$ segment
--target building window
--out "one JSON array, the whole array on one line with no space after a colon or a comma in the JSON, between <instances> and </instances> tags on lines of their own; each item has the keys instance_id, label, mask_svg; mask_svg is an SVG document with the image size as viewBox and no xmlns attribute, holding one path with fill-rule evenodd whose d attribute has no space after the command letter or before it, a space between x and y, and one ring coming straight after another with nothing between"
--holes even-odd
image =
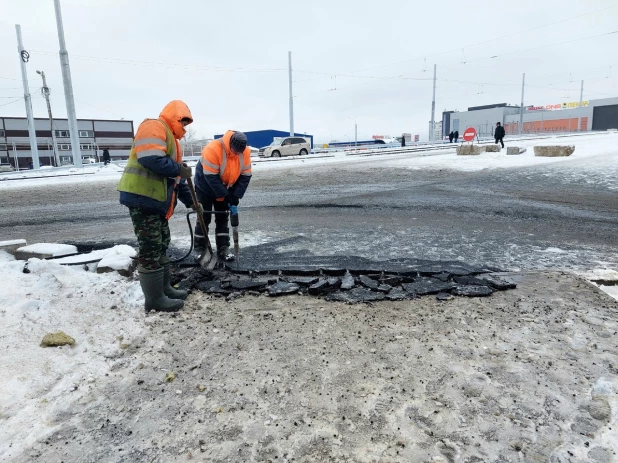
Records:
<instances>
[{"instance_id":1,"label":"building window","mask_svg":"<svg viewBox=\"0 0 618 463\"><path fill-rule=\"evenodd\" d=\"M93 145L89 144L80 144L80 149L86 151L94 150L93 149Z\"/></svg>"},{"instance_id":2,"label":"building window","mask_svg":"<svg viewBox=\"0 0 618 463\"><path fill-rule=\"evenodd\" d=\"M70 151L71 149L71 145L69 144L59 144L58 147L59 150L64 151Z\"/></svg>"},{"instance_id":3,"label":"building window","mask_svg":"<svg viewBox=\"0 0 618 463\"><path fill-rule=\"evenodd\" d=\"M8 149L7 145L5 144L0 144L0 151L7 151Z\"/></svg>"},{"instance_id":4,"label":"building window","mask_svg":"<svg viewBox=\"0 0 618 463\"><path fill-rule=\"evenodd\" d=\"M94 136L94 131L84 130L80 130L79 133L79 137L82 138L93 138Z\"/></svg>"},{"instance_id":5,"label":"building window","mask_svg":"<svg viewBox=\"0 0 618 463\"><path fill-rule=\"evenodd\" d=\"M63 138L67 138L71 135L69 135L69 131L65 130L55 130L55 136L58 137Z\"/></svg>"},{"instance_id":6,"label":"building window","mask_svg":"<svg viewBox=\"0 0 618 463\"><path fill-rule=\"evenodd\" d=\"M2 129L0 129L0 137L4 137L5 135L5 131Z\"/></svg>"}]
</instances>

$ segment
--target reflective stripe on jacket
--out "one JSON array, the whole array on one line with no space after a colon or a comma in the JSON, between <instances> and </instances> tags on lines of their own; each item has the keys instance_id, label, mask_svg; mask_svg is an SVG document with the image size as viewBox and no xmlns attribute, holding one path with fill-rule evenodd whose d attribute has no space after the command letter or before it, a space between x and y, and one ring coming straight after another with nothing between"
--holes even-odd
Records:
<instances>
[{"instance_id":1,"label":"reflective stripe on jacket","mask_svg":"<svg viewBox=\"0 0 618 463\"><path fill-rule=\"evenodd\" d=\"M181 161L181 154L177 148L177 144L169 127L161 119L147 119L140 126L131 149L128 161L118 185L118 191L132 193L154 199L163 202L167 201L167 178L152 171L141 165L139 160L148 156L168 156L177 162Z\"/></svg>"},{"instance_id":2,"label":"reflective stripe on jacket","mask_svg":"<svg viewBox=\"0 0 618 463\"><path fill-rule=\"evenodd\" d=\"M201 161L196 170L195 181L196 187L212 197L221 200L230 192L240 198L244 195L252 174L250 150L247 146L241 155L234 154L230 147L230 140L235 131L227 131L222 139L212 141L203 149Z\"/></svg>"}]
</instances>

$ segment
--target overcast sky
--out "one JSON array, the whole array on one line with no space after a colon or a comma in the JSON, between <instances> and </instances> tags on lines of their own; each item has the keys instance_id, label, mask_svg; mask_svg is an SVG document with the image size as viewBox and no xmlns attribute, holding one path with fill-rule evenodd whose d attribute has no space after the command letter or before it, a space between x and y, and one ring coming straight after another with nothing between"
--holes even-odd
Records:
<instances>
[{"instance_id":1,"label":"overcast sky","mask_svg":"<svg viewBox=\"0 0 618 463\"><path fill-rule=\"evenodd\" d=\"M172 99L183 99L192 111L196 131L207 138L230 128L240 130L278 129L289 130L287 52L293 51L295 131L313 134L318 142L353 139L356 118L359 140L376 134L395 135L407 132L426 138L431 111L433 64L437 64L436 120L441 120L441 111L500 102L519 104L522 72L526 72L526 105L543 105L579 100L580 80L585 80L584 100L618 96L618 32L618 6L617 0L520 0L516 2L443 0L433 2L342 0L185 1L135 0L62 0L65 35L69 54L78 118L132 119L137 124L145 118L156 117L164 105ZM25 49L32 54L27 67L35 117L47 117L37 68L46 72L55 116L66 117L53 0L4 0L0 19L0 106L1 116L25 116L24 101L9 103L23 95L14 24L21 24Z\"/></svg>"}]
</instances>

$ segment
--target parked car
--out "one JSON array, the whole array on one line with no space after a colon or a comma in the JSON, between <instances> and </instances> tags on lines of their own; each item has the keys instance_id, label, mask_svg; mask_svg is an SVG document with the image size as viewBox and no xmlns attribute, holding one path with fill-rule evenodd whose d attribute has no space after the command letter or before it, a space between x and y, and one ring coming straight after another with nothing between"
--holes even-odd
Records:
<instances>
[{"instance_id":1,"label":"parked car","mask_svg":"<svg viewBox=\"0 0 618 463\"><path fill-rule=\"evenodd\" d=\"M14 171L14 169L12 165L10 164L0 164L0 172L9 172Z\"/></svg>"},{"instance_id":2,"label":"parked car","mask_svg":"<svg viewBox=\"0 0 618 463\"><path fill-rule=\"evenodd\" d=\"M277 157L293 155L308 155L311 149L311 144L307 139L299 137L288 137L286 138L276 139L268 146L260 149L259 154L260 157Z\"/></svg>"},{"instance_id":3,"label":"parked car","mask_svg":"<svg viewBox=\"0 0 618 463\"><path fill-rule=\"evenodd\" d=\"M92 156L82 156L82 163L85 164L93 164L97 163L97 160Z\"/></svg>"}]
</instances>

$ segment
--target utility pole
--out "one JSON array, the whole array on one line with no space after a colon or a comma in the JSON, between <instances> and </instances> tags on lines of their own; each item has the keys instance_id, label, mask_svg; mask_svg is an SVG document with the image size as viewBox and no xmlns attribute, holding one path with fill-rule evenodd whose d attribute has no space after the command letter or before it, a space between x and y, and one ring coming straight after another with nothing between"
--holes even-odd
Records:
<instances>
[{"instance_id":1,"label":"utility pole","mask_svg":"<svg viewBox=\"0 0 618 463\"><path fill-rule=\"evenodd\" d=\"M522 84L521 104L520 109L520 117L518 130L519 136L521 136L523 132L523 124L524 104L524 98L525 78L525 73L523 73Z\"/></svg>"},{"instance_id":2,"label":"utility pole","mask_svg":"<svg viewBox=\"0 0 618 463\"><path fill-rule=\"evenodd\" d=\"M355 120L355 149L357 146L357 124Z\"/></svg>"},{"instance_id":3,"label":"utility pole","mask_svg":"<svg viewBox=\"0 0 618 463\"><path fill-rule=\"evenodd\" d=\"M432 107L431 116L431 128L429 137L429 141L434 141L435 139L435 104L436 84L436 80L437 66L438 65L434 64L433 87Z\"/></svg>"},{"instance_id":4,"label":"utility pole","mask_svg":"<svg viewBox=\"0 0 618 463\"><path fill-rule=\"evenodd\" d=\"M292 81L292 62L291 51L288 52L289 72L289 107L290 129L290 136L294 136L295 132L294 131L294 125L293 104Z\"/></svg>"},{"instance_id":5,"label":"utility pole","mask_svg":"<svg viewBox=\"0 0 618 463\"><path fill-rule=\"evenodd\" d=\"M28 127L31 150L31 155L34 169L37 170L40 168L37 143L35 126L32 109L31 100L31 96L29 92L28 80L26 67L26 63L29 59L29 54L24 50L22 41L21 28L17 23L15 26L16 30L18 46L18 51L20 62L24 93L25 105L28 123ZM18 165L14 166L18 169Z\"/></svg>"},{"instance_id":6,"label":"utility pole","mask_svg":"<svg viewBox=\"0 0 618 463\"><path fill-rule=\"evenodd\" d=\"M73 162L76 167L82 167L82 161L80 147L79 132L77 123L75 107L68 54L65 42L61 9L59 0L54 0L56 18L60 50L59 52L62 74L68 121L71 143Z\"/></svg>"},{"instance_id":7,"label":"utility pole","mask_svg":"<svg viewBox=\"0 0 618 463\"><path fill-rule=\"evenodd\" d=\"M583 101L583 92L584 82L582 79L581 83L580 96L579 107L578 128L578 132L581 131L581 117L583 109L582 107Z\"/></svg>"},{"instance_id":8,"label":"utility pole","mask_svg":"<svg viewBox=\"0 0 618 463\"><path fill-rule=\"evenodd\" d=\"M50 90L47 86L46 82L45 73L37 70L36 72L42 77L43 85L42 89L42 93L46 101L48 113L50 124L51 135L52 139L53 151L56 167L60 167L60 161L58 152L57 143L53 122L53 118L52 113L49 96L50 94Z\"/></svg>"}]
</instances>

